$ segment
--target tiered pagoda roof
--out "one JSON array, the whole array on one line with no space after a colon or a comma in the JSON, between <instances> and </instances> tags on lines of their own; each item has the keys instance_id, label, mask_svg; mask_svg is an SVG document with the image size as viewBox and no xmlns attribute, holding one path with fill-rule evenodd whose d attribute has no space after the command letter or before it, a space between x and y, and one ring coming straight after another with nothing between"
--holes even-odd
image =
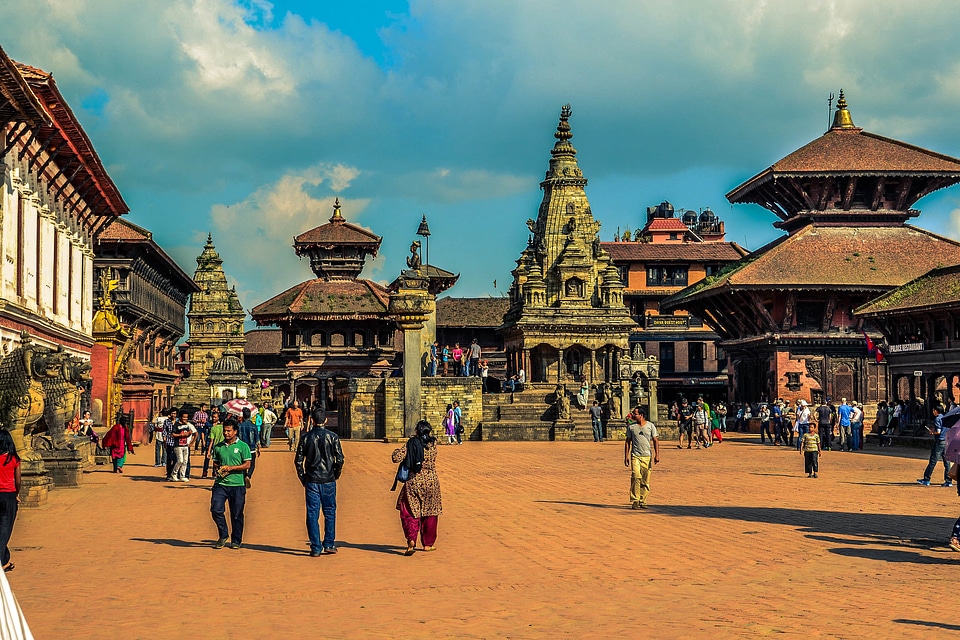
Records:
<instances>
[{"instance_id":1,"label":"tiered pagoda roof","mask_svg":"<svg viewBox=\"0 0 960 640\"><path fill-rule=\"evenodd\" d=\"M318 278L331 279L356 279L362 271L367 256L375 257L380 246L382 238L369 231L346 221L341 212L341 206L337 197L334 206L334 211L328 223L309 230L295 237L294 248L298 256L309 256L311 263L311 268Z\"/></svg>"},{"instance_id":2,"label":"tiered pagoda roof","mask_svg":"<svg viewBox=\"0 0 960 640\"><path fill-rule=\"evenodd\" d=\"M910 208L921 197L960 181L960 160L865 131L854 125L844 95L841 90L833 125L824 135L788 155L728 193L726 197L732 204L751 203L765 207L782 219L776 226L792 232L811 221L845 224L885 224L901 222L920 213Z\"/></svg>"}]
</instances>

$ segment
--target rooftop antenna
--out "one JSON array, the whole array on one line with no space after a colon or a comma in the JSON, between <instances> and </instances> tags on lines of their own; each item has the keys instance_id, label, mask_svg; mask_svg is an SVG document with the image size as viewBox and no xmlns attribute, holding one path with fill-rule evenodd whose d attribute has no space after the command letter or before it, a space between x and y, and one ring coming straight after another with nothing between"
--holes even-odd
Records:
<instances>
[{"instance_id":1,"label":"rooftop antenna","mask_svg":"<svg viewBox=\"0 0 960 640\"><path fill-rule=\"evenodd\" d=\"M834 92L830 92L828 99L828 130L832 127L832 103L835 98Z\"/></svg>"}]
</instances>

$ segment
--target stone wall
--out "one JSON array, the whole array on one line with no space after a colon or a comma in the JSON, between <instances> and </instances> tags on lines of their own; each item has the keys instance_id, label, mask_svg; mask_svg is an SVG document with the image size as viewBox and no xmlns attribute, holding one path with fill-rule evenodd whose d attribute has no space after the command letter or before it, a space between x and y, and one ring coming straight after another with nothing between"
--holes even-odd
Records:
<instances>
[{"instance_id":1,"label":"stone wall","mask_svg":"<svg viewBox=\"0 0 960 640\"><path fill-rule=\"evenodd\" d=\"M402 441L410 434L404 434L403 407L403 378L355 378L338 384L335 391L338 403L340 424L339 431L342 438L365 439L384 439L388 441ZM442 436L446 406L456 400L460 402L465 430L464 437L468 439L480 439L480 425L482 417L481 379L471 378L423 378L421 388L422 408L421 417L431 423L435 435Z\"/></svg>"}]
</instances>

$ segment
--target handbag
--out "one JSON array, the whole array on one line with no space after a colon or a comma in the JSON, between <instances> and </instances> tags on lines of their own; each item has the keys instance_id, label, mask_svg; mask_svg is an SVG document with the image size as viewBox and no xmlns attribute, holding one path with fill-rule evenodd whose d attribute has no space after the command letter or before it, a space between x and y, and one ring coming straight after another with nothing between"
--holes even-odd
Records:
<instances>
[{"instance_id":1,"label":"handbag","mask_svg":"<svg viewBox=\"0 0 960 640\"><path fill-rule=\"evenodd\" d=\"M406 465L404 460L398 466L397 472L395 478L391 491L395 491L397 487L398 483L405 483L409 480L410 474L409 468Z\"/></svg>"}]
</instances>

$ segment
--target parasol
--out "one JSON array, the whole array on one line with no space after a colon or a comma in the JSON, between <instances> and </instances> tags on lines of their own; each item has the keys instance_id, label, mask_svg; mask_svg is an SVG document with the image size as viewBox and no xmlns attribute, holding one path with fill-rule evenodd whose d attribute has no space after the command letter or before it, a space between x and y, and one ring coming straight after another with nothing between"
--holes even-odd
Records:
<instances>
[{"instance_id":1,"label":"parasol","mask_svg":"<svg viewBox=\"0 0 960 640\"><path fill-rule=\"evenodd\" d=\"M235 398L224 403L223 407L228 413L232 413L238 416L242 416L243 409L246 408L250 410L251 414L257 410L254 404L250 402L245 398Z\"/></svg>"}]
</instances>

